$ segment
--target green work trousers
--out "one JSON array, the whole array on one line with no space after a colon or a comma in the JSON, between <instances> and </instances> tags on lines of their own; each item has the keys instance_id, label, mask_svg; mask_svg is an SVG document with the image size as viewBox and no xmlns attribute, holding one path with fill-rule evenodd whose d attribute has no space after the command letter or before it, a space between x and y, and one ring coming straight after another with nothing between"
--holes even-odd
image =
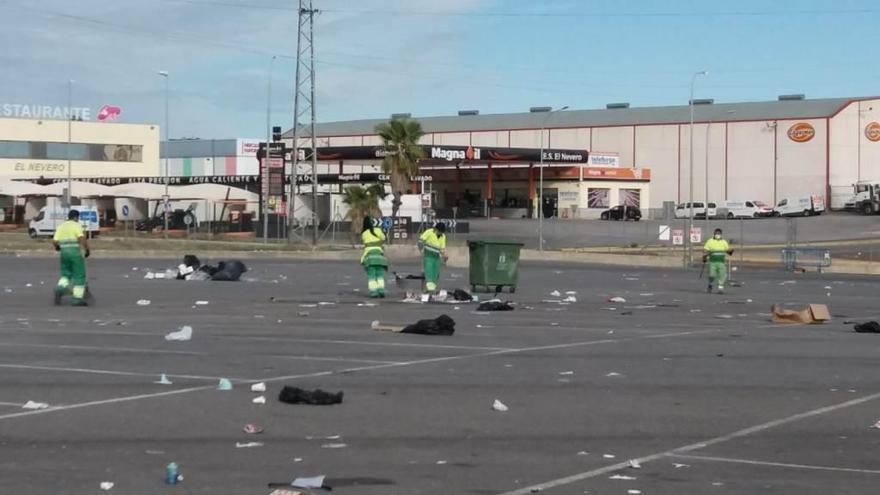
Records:
<instances>
[{"instance_id":1,"label":"green work trousers","mask_svg":"<svg viewBox=\"0 0 880 495\"><path fill-rule=\"evenodd\" d=\"M437 293L441 267L442 263L440 256L429 251L425 251L423 257L423 266L425 278L425 288L428 293L433 294Z\"/></svg>"},{"instance_id":2,"label":"green work trousers","mask_svg":"<svg viewBox=\"0 0 880 495\"><path fill-rule=\"evenodd\" d=\"M380 265L374 265L365 267L368 279L368 285L370 297L379 297L385 295L385 274L387 267Z\"/></svg>"},{"instance_id":3,"label":"green work trousers","mask_svg":"<svg viewBox=\"0 0 880 495\"><path fill-rule=\"evenodd\" d=\"M75 249L63 249L60 253L60 267L61 275L56 286L56 290L60 292L65 292L70 289L75 303L80 301L84 298L85 294L86 273L85 260L78 247Z\"/></svg>"},{"instance_id":4,"label":"green work trousers","mask_svg":"<svg viewBox=\"0 0 880 495\"><path fill-rule=\"evenodd\" d=\"M723 290L727 277L726 261L711 261L709 264L709 283L710 287L717 282L718 288L719 290Z\"/></svg>"}]
</instances>

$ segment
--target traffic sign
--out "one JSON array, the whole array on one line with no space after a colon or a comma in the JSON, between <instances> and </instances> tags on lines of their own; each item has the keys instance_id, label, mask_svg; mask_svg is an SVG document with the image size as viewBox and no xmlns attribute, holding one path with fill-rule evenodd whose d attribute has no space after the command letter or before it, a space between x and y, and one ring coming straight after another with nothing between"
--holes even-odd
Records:
<instances>
[{"instance_id":1,"label":"traffic sign","mask_svg":"<svg viewBox=\"0 0 880 495\"><path fill-rule=\"evenodd\" d=\"M130 210L128 205L123 205L122 208L122 214L124 218L127 218L129 216Z\"/></svg>"},{"instance_id":2,"label":"traffic sign","mask_svg":"<svg viewBox=\"0 0 880 495\"><path fill-rule=\"evenodd\" d=\"M672 229L671 234L673 245L684 245L684 229Z\"/></svg>"},{"instance_id":3,"label":"traffic sign","mask_svg":"<svg viewBox=\"0 0 880 495\"><path fill-rule=\"evenodd\" d=\"M702 231L701 227L692 227L690 231L690 239L691 243L701 243L702 237Z\"/></svg>"}]
</instances>

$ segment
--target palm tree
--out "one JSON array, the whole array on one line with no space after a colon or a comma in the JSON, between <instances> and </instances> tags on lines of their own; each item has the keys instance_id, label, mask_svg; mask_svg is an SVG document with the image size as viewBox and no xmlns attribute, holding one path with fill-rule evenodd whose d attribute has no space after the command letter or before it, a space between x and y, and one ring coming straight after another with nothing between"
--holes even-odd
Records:
<instances>
[{"instance_id":1,"label":"palm tree","mask_svg":"<svg viewBox=\"0 0 880 495\"><path fill-rule=\"evenodd\" d=\"M393 198L391 215L392 221L396 221L400 207L402 203L401 197L409 186L412 177L417 176L419 172L419 161L425 156L419 142L424 133L421 125L418 121L406 119L393 119L387 123L377 125L375 129L377 133L382 140L385 154L382 165L385 173L390 175L390 180Z\"/></svg>"},{"instance_id":2,"label":"palm tree","mask_svg":"<svg viewBox=\"0 0 880 495\"><path fill-rule=\"evenodd\" d=\"M362 227L363 219L367 216L371 216L374 218L382 218L382 212L379 206L379 202L387 197L387 192L382 184L375 184L365 187L358 185L349 186L344 189L343 202L350 207L346 216L351 222L351 230L353 242L357 239Z\"/></svg>"}]
</instances>

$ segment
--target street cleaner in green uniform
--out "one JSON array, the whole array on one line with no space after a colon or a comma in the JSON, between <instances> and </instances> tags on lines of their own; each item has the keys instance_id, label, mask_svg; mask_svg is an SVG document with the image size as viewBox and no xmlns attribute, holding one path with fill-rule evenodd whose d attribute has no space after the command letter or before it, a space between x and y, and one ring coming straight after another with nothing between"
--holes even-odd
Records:
<instances>
[{"instance_id":1,"label":"street cleaner in green uniform","mask_svg":"<svg viewBox=\"0 0 880 495\"><path fill-rule=\"evenodd\" d=\"M60 252L60 264L61 276L56 284L54 299L56 305L60 304L63 296L70 292L72 296L72 306L88 306L85 299L86 283L86 275L85 258L89 257L90 253L89 245L79 220L79 212L71 209L68 214L68 220L57 228L53 238L53 243L55 250Z\"/></svg>"},{"instance_id":2,"label":"street cleaner in green uniform","mask_svg":"<svg viewBox=\"0 0 880 495\"><path fill-rule=\"evenodd\" d=\"M385 274L388 266L388 262L384 254L384 249L383 245L386 239L385 235L381 229L374 226L374 219L368 216L364 218L362 234L361 235L364 246L364 250L360 261L366 272L368 279L369 294L371 298L385 298Z\"/></svg>"},{"instance_id":3,"label":"street cleaner in green uniform","mask_svg":"<svg viewBox=\"0 0 880 495\"><path fill-rule=\"evenodd\" d=\"M448 258L446 251L446 228L445 224L441 222L437 222L434 227L427 230L421 235L418 244L418 248L423 254L423 266L425 278L425 289L430 294L436 294L438 290L438 284L440 273L442 263L446 262Z\"/></svg>"},{"instance_id":4,"label":"street cleaner in green uniform","mask_svg":"<svg viewBox=\"0 0 880 495\"><path fill-rule=\"evenodd\" d=\"M713 289L713 284L717 281L718 293L723 295L724 289L724 285L727 279L726 256L733 254L733 250L729 247L729 243L722 238L722 230L718 227L714 232L713 238L706 241L704 248L703 263L709 262L709 283L707 292L711 293Z\"/></svg>"}]
</instances>

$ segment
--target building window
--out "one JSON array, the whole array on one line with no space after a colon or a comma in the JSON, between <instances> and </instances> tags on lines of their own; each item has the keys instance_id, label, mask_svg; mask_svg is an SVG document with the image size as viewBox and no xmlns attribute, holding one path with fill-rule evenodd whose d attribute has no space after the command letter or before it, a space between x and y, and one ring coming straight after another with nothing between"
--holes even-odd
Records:
<instances>
[{"instance_id":1,"label":"building window","mask_svg":"<svg viewBox=\"0 0 880 495\"><path fill-rule=\"evenodd\" d=\"M143 145L79 143L28 141L0 141L0 158L15 159L40 159L85 161L142 162Z\"/></svg>"},{"instance_id":2,"label":"building window","mask_svg":"<svg viewBox=\"0 0 880 495\"><path fill-rule=\"evenodd\" d=\"M619 189L619 204L630 207L640 207L640 197L641 189Z\"/></svg>"},{"instance_id":3,"label":"building window","mask_svg":"<svg viewBox=\"0 0 880 495\"><path fill-rule=\"evenodd\" d=\"M609 188L588 188L588 208L609 208Z\"/></svg>"},{"instance_id":4,"label":"building window","mask_svg":"<svg viewBox=\"0 0 880 495\"><path fill-rule=\"evenodd\" d=\"M0 158L28 158L30 155L29 145L27 142L15 141L0 141Z\"/></svg>"}]
</instances>

